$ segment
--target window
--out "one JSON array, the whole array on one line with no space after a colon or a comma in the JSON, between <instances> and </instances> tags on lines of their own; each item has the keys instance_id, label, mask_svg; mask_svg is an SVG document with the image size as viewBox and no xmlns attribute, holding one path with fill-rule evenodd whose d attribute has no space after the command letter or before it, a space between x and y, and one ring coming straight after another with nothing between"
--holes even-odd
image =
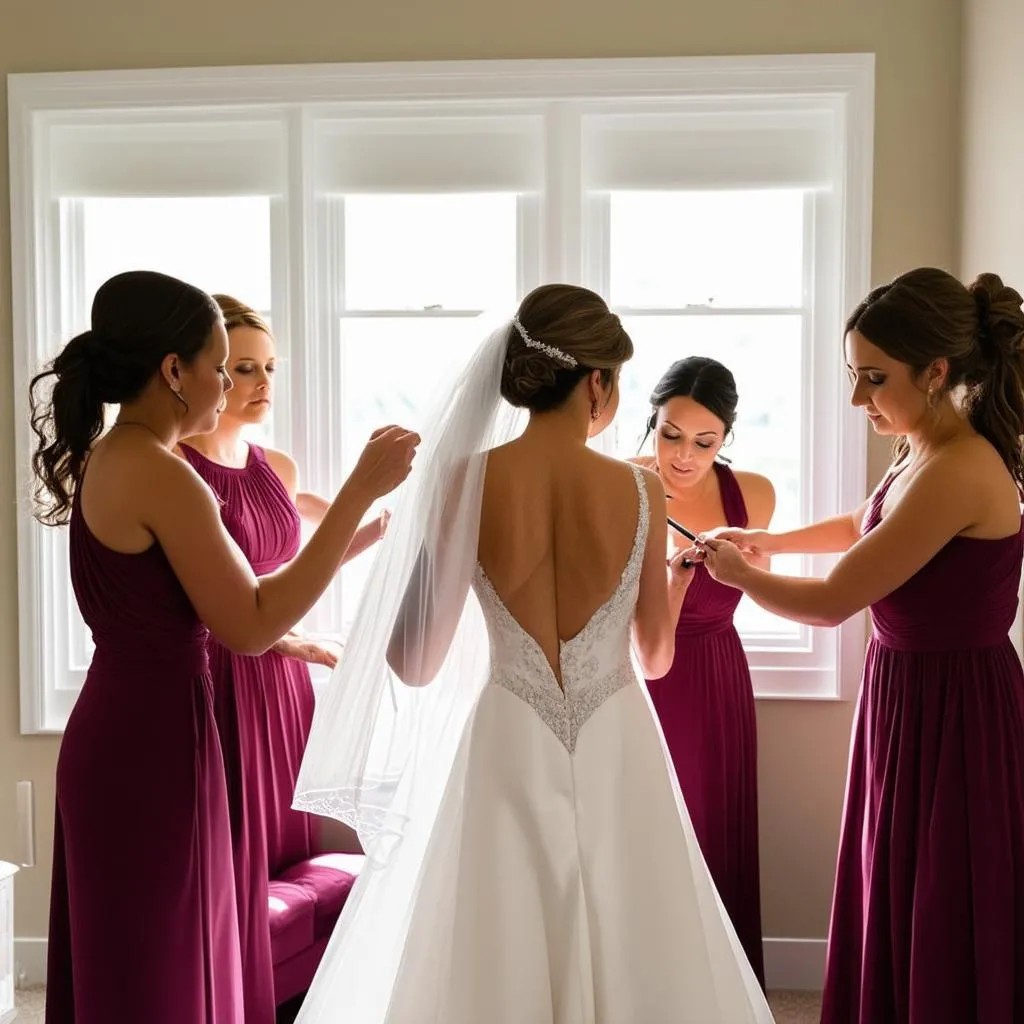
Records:
<instances>
[{"instance_id":1,"label":"window","mask_svg":"<svg viewBox=\"0 0 1024 1024\"><path fill-rule=\"evenodd\" d=\"M350 472L372 430L393 421L422 431L426 409L437 388L450 379L454 368L465 364L480 341L474 320L484 310L513 308L520 290L517 273L518 231L518 194L512 192L487 194L353 195L339 197L335 206L344 259L338 331L341 351L339 363L343 474ZM341 573L341 622L346 630L353 619L372 562L369 556L352 561ZM378 502L374 512L394 501L394 497Z\"/></svg>"},{"instance_id":2,"label":"window","mask_svg":"<svg viewBox=\"0 0 1024 1024\"><path fill-rule=\"evenodd\" d=\"M80 216L80 228L69 230L62 244L68 248L81 245L81 284L86 301L105 280L117 273L138 268L153 269L189 280L210 291L245 296L249 305L269 312L271 305L271 255L270 198L263 196L168 197L164 198L114 197L62 200L65 223Z\"/></svg>"},{"instance_id":3,"label":"window","mask_svg":"<svg viewBox=\"0 0 1024 1024\"><path fill-rule=\"evenodd\" d=\"M810 267L805 261L805 225L813 198L797 188L730 191L614 192L605 204L610 272L609 299L622 316L636 346L636 355L623 372L620 410L611 449L620 456L634 454L650 411L648 396L656 381L672 362L690 355L708 355L732 369L741 399L734 443L722 453L740 468L754 468L772 480L778 492L774 528L787 530L805 522L803 496L810 460L797 444L784 442L801 436L802 385L810 353L804 321L811 311ZM801 636L800 626L770 615L745 598L737 611L736 624L747 643L791 642ZM775 571L799 575L806 571L802 558L783 555L772 562Z\"/></svg>"},{"instance_id":4,"label":"window","mask_svg":"<svg viewBox=\"0 0 1024 1024\"><path fill-rule=\"evenodd\" d=\"M773 527L785 530L853 506L861 495L863 471L856 486L840 467L865 456L836 377L841 371L839 336L847 301L839 229L849 211L851 181L836 172L837 109L796 99L752 97L738 104L718 96L697 104L583 113L580 125L580 173L584 210L584 276L622 316L637 350L623 371L620 411L603 447L620 456L636 454L650 410L648 395L665 369L679 357L711 355L733 370L741 399L734 443L724 452L740 467L759 471L773 480L778 498ZM760 696L834 695L842 689L841 672L853 676L861 621L853 620L836 633L802 626L771 616L744 598L735 616ZM787 556L773 559L774 571L798 575L826 572L831 559Z\"/></svg>"},{"instance_id":5,"label":"window","mask_svg":"<svg viewBox=\"0 0 1024 1024\"><path fill-rule=\"evenodd\" d=\"M272 317L282 360L273 423L259 438L291 451L302 469L304 488L335 493L374 427L395 420L419 427L434 387L480 342L479 314L510 311L525 292L544 280L577 281L599 290L623 316L636 344L636 355L623 374L620 416L601 444L622 456L637 452L651 387L671 361L700 351L732 367L742 396L732 459L773 479L778 494L777 525L792 525L850 507L864 496L864 430L845 410L838 334L843 314L867 289L873 66L869 56L711 60L526 62L473 64L12 76L10 80L15 319L19 463L21 493L30 492L27 380L86 320L96 286L119 270L147 266L238 297ZM26 506L19 518L22 726L26 732L60 731L84 677L90 647L67 581L65 534L36 526ZM836 697L860 664L862 623L835 631L805 630L743 604L738 619L761 696ZM349 563L306 625L333 634L350 624L373 555ZM822 572L829 562L816 558L777 565L787 572Z\"/></svg>"},{"instance_id":6,"label":"window","mask_svg":"<svg viewBox=\"0 0 1024 1024\"><path fill-rule=\"evenodd\" d=\"M248 302L270 314L271 275L270 202L268 197L197 196L175 197L100 196L88 198L60 197L60 211L62 266L61 288L63 336L70 336L88 327L91 298L106 279L123 271L142 268L160 271L182 278L210 291L246 296ZM54 588L64 592L59 605L68 622L56 640L68 639L70 688L70 700L83 680L93 651L90 633L81 618L65 572L53 579ZM58 548L61 565L67 557L67 535L61 530L48 539ZM261 440L271 438L271 424L263 424Z\"/></svg>"}]
</instances>

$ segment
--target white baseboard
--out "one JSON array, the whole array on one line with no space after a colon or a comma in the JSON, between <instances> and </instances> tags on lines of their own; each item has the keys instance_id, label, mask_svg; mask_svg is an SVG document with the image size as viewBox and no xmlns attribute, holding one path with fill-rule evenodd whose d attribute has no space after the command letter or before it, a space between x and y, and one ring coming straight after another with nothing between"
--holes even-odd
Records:
<instances>
[{"instance_id":1,"label":"white baseboard","mask_svg":"<svg viewBox=\"0 0 1024 1024\"><path fill-rule=\"evenodd\" d=\"M45 985L46 979L47 940L43 938L16 938L14 942L14 975L16 988L25 988Z\"/></svg>"},{"instance_id":2,"label":"white baseboard","mask_svg":"<svg viewBox=\"0 0 1024 1024\"><path fill-rule=\"evenodd\" d=\"M811 991L815 992L823 989L827 943L825 939L781 939L765 938L764 943L766 986L772 990Z\"/></svg>"},{"instance_id":3,"label":"white baseboard","mask_svg":"<svg viewBox=\"0 0 1024 1024\"><path fill-rule=\"evenodd\" d=\"M825 964L826 943L825 939L764 939L766 980L769 990L821 991L823 984ZM31 987L45 984L47 939L37 938L16 938L14 954L16 987Z\"/></svg>"}]
</instances>

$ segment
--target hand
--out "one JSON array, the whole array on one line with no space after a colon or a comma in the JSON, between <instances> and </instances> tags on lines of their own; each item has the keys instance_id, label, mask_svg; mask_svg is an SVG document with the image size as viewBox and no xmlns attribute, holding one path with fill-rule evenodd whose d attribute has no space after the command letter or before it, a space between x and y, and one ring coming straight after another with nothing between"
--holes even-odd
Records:
<instances>
[{"instance_id":1,"label":"hand","mask_svg":"<svg viewBox=\"0 0 1024 1024\"><path fill-rule=\"evenodd\" d=\"M704 553L704 563L714 579L723 584L742 589L742 580L750 567L744 555L736 545L720 538L702 538L702 545Z\"/></svg>"},{"instance_id":2,"label":"hand","mask_svg":"<svg viewBox=\"0 0 1024 1024\"><path fill-rule=\"evenodd\" d=\"M734 545L746 555L755 558L768 557L777 552L773 551L773 543L775 539L771 533L765 530L753 530L728 527L721 527L710 531L700 536L701 541L706 539L726 541Z\"/></svg>"},{"instance_id":3,"label":"hand","mask_svg":"<svg viewBox=\"0 0 1024 1024\"><path fill-rule=\"evenodd\" d=\"M677 549L668 557L667 562L669 573L669 587L676 587L684 590L688 588L694 577L696 565L703 561L703 550L695 547L683 549Z\"/></svg>"},{"instance_id":4,"label":"hand","mask_svg":"<svg viewBox=\"0 0 1024 1024\"><path fill-rule=\"evenodd\" d=\"M409 474L416 449L420 442L420 435L401 427L392 425L374 431L364 449L349 479L365 489L372 499L384 496L392 491L404 481Z\"/></svg>"},{"instance_id":5,"label":"hand","mask_svg":"<svg viewBox=\"0 0 1024 1024\"><path fill-rule=\"evenodd\" d=\"M336 666L340 650L339 646L303 637L295 633L289 633L270 648L283 656L292 658L310 664L324 665L332 669Z\"/></svg>"}]
</instances>

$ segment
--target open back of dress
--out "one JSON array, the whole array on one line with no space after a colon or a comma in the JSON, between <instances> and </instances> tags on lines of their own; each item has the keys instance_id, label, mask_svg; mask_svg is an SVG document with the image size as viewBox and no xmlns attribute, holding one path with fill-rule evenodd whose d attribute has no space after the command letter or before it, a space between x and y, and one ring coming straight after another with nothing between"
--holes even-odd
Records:
<instances>
[{"instance_id":1,"label":"open back of dress","mask_svg":"<svg viewBox=\"0 0 1024 1024\"><path fill-rule=\"evenodd\" d=\"M411 823L401 842L423 842L424 850L396 972L386 983L348 968L344 979L332 973L330 948L299 1024L354 1019L366 1024L656 1024L764 1024L773 1018L708 876L647 698L635 672L630 653L630 635L649 523L646 488L639 470L634 470L640 509L632 550L615 591L559 653L563 688L536 641L515 621L480 568L473 584L491 642L490 676L468 720L431 834L418 837ZM363 925L367 971L373 962L372 895L367 892ZM387 868L375 884L387 886Z\"/></svg>"}]
</instances>

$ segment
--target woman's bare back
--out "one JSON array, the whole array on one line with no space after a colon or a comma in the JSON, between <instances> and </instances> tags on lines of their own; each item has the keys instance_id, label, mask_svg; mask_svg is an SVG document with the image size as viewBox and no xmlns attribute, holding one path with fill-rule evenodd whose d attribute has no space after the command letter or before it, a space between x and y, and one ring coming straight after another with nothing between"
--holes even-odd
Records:
<instances>
[{"instance_id":1,"label":"woman's bare back","mask_svg":"<svg viewBox=\"0 0 1024 1024\"><path fill-rule=\"evenodd\" d=\"M555 449L525 437L489 453L484 489L478 560L508 611L538 643L560 682L559 645L577 635L616 590L636 538L639 497L631 468L582 446L560 445Z\"/></svg>"}]
</instances>

